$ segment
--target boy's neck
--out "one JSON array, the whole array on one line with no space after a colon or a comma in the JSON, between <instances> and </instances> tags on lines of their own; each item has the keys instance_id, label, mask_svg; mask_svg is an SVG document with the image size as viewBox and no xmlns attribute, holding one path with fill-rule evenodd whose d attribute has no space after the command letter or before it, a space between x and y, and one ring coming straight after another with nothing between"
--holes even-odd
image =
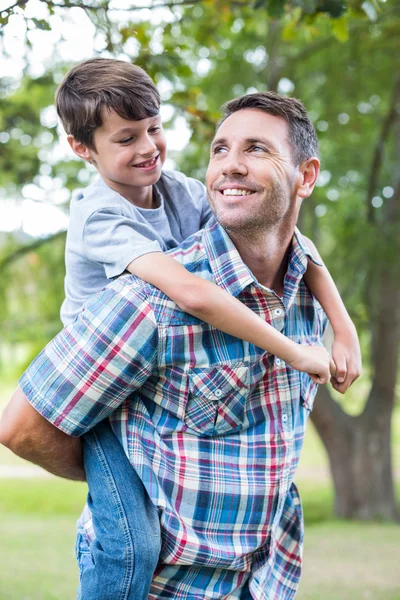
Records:
<instances>
[{"instance_id":1,"label":"boy's neck","mask_svg":"<svg viewBox=\"0 0 400 600\"><path fill-rule=\"evenodd\" d=\"M153 186L141 187L135 187L121 186L117 185L113 182L106 182L109 187L118 193L132 204L140 208L145 209L152 209L157 208L158 204L155 196L153 192Z\"/></svg>"}]
</instances>

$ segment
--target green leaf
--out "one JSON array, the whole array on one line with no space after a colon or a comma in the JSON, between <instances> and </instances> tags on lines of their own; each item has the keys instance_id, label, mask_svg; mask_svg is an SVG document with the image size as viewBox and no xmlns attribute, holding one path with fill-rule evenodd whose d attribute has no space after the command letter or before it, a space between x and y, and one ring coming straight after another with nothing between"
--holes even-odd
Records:
<instances>
[{"instance_id":1,"label":"green leaf","mask_svg":"<svg viewBox=\"0 0 400 600\"><path fill-rule=\"evenodd\" d=\"M268 13L270 17L275 18L279 18L283 16L285 7L284 3L280 0L267 0L266 4Z\"/></svg>"},{"instance_id":2,"label":"green leaf","mask_svg":"<svg viewBox=\"0 0 400 600\"><path fill-rule=\"evenodd\" d=\"M42 19L40 19L32 18L31 20L38 29L46 31L50 31L52 29L51 28L50 24L46 21Z\"/></svg>"},{"instance_id":3,"label":"green leaf","mask_svg":"<svg viewBox=\"0 0 400 600\"><path fill-rule=\"evenodd\" d=\"M349 24L348 19L345 15L341 17L333 20L332 23L332 30L335 37L338 41L343 42L348 41L349 37Z\"/></svg>"},{"instance_id":4,"label":"green leaf","mask_svg":"<svg viewBox=\"0 0 400 600\"><path fill-rule=\"evenodd\" d=\"M339 18L346 10L346 2L339 0L320 0L318 4L318 11L330 14L334 18Z\"/></svg>"}]
</instances>

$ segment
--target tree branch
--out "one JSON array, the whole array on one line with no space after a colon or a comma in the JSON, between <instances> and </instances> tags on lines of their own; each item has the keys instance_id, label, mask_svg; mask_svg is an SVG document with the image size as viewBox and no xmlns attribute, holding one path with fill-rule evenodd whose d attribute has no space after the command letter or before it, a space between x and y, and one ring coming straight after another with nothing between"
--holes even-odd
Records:
<instances>
[{"instance_id":1,"label":"tree branch","mask_svg":"<svg viewBox=\"0 0 400 600\"><path fill-rule=\"evenodd\" d=\"M4 258L0 260L0 272L10 265L14 261L27 254L36 250L42 246L55 240L64 237L66 233L65 231L61 231L47 238L43 238L36 240L30 244L25 245L20 247L10 254Z\"/></svg>"},{"instance_id":2,"label":"tree branch","mask_svg":"<svg viewBox=\"0 0 400 600\"><path fill-rule=\"evenodd\" d=\"M82 8L82 9L96 12L100 10L115 11L127 10L131 11L146 10L151 10L157 8L171 8L188 5L202 4L203 0L181 0L178 2L170 1L172 2L160 2L156 4L152 4L147 6L130 6L124 9L118 8L108 8L108 1L97 5L90 5L80 2L72 2L66 0L61 3L57 3L50 0L40 0L48 6L55 8ZM28 0L19 0L9 7L2 10L1 12L10 12L15 8L27 4ZM236 1L234 4L238 6L246 6L250 3L246 1L242 2Z\"/></svg>"},{"instance_id":3,"label":"tree branch","mask_svg":"<svg viewBox=\"0 0 400 600\"><path fill-rule=\"evenodd\" d=\"M385 144L391 132L393 123L394 123L397 117L396 107L400 100L400 76L398 76L395 82L393 89L392 97L386 117L383 119L380 133L376 144L371 166L366 198L367 218L370 223L373 223L375 219L375 214L371 202L378 184L379 177L382 164Z\"/></svg>"}]
</instances>

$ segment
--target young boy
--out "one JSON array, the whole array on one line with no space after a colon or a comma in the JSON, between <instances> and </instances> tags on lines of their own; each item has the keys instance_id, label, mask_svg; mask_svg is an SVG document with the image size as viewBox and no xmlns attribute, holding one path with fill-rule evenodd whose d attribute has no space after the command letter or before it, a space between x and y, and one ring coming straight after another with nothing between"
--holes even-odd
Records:
<instances>
[{"instance_id":1,"label":"young boy","mask_svg":"<svg viewBox=\"0 0 400 600\"><path fill-rule=\"evenodd\" d=\"M357 375L359 356L357 335L329 273L321 264L315 247L310 257L306 282L325 310L334 329L333 364L324 348L299 345L287 338L226 292L212 283L191 274L163 251L172 248L205 225L211 216L204 187L201 183L176 172L161 172L166 154L166 144L159 115L160 99L154 84L143 70L126 62L108 59L93 59L79 65L69 72L59 87L56 97L57 109L75 154L94 165L100 175L93 183L73 197L66 250L66 296L61 312L64 325L70 323L82 308L86 299L106 286L108 281L127 270L159 288L183 310L219 329L256 345L286 361L292 368L308 373L316 383L327 383L331 369L334 387L343 393ZM81 571L80 597L84 600L138 600L147 598L160 547L158 518L142 485L107 423L103 422L84 437L84 461L89 488L88 505L92 513L84 519L78 534L77 550ZM89 540L91 552L83 551Z\"/></svg>"}]
</instances>

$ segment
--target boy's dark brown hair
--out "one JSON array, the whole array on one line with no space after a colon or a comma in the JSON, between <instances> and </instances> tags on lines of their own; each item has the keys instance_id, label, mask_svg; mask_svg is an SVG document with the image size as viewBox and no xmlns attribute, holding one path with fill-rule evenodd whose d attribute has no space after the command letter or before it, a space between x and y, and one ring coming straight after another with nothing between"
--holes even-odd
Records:
<instances>
[{"instance_id":1,"label":"boy's dark brown hair","mask_svg":"<svg viewBox=\"0 0 400 600\"><path fill-rule=\"evenodd\" d=\"M284 118L288 125L288 130L289 134L288 138L292 151L293 161L296 166L300 164L307 159L313 157L319 157L317 134L303 104L299 100L289 97L283 96L274 92L255 92L230 101L222 106L223 116L218 125L218 127L231 115L236 112L243 109L258 109L274 116L279 116Z\"/></svg>"},{"instance_id":2,"label":"boy's dark brown hair","mask_svg":"<svg viewBox=\"0 0 400 600\"><path fill-rule=\"evenodd\" d=\"M127 120L140 120L158 115L160 107L160 97L154 83L144 70L137 66L127 62L113 59L94 58L86 61L71 69L64 78L56 92L56 108L67 134L71 134L78 141L87 147L95 151L93 136L95 129L101 126L103 121L104 111L114 111L121 117Z\"/></svg>"}]
</instances>

